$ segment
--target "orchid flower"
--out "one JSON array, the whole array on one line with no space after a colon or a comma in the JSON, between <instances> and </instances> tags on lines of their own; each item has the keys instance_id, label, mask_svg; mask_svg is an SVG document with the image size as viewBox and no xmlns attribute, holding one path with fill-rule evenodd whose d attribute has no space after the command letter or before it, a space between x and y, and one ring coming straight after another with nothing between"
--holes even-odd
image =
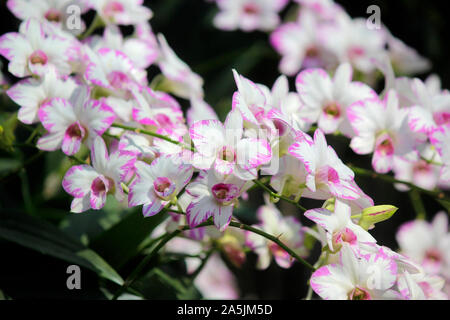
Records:
<instances>
[{"instance_id":1,"label":"orchid flower","mask_svg":"<svg viewBox=\"0 0 450 320\"><path fill-rule=\"evenodd\" d=\"M315 199L327 199L333 196L339 198L353 200L360 197L359 190L353 186L354 175L353 171L343 164L331 146L328 146L324 135L320 129L315 131L313 142L308 136L293 144L289 149L290 154L300 160L303 164L306 170L305 190L302 196Z\"/></svg>"},{"instance_id":2,"label":"orchid flower","mask_svg":"<svg viewBox=\"0 0 450 320\"><path fill-rule=\"evenodd\" d=\"M258 30L266 31L274 29L279 23L280 19L277 13L285 7L288 1L284 0L217 0L217 4L220 10L220 11L214 18L214 24L217 28L229 31L230 30L241 29L247 32Z\"/></svg>"},{"instance_id":3,"label":"orchid flower","mask_svg":"<svg viewBox=\"0 0 450 320\"><path fill-rule=\"evenodd\" d=\"M161 128L173 131L181 136L187 133L187 129L184 122L185 122L181 108L178 102L168 94L158 91L153 91L152 89L145 87L141 91L133 90L133 95L136 101L135 107L133 107L133 119L142 124L156 129Z\"/></svg>"},{"instance_id":4,"label":"orchid flower","mask_svg":"<svg viewBox=\"0 0 450 320\"><path fill-rule=\"evenodd\" d=\"M450 126L444 126L432 131L430 138L431 142L435 147L439 153L441 157L442 167L441 166L440 176L441 180L445 182L450 182L450 143L449 145L450 139Z\"/></svg>"},{"instance_id":5,"label":"orchid flower","mask_svg":"<svg viewBox=\"0 0 450 320\"><path fill-rule=\"evenodd\" d=\"M180 97L188 99L193 98L203 98L204 93L203 90L203 79L198 74L194 73L186 63L179 58L169 45L163 34L158 34L157 37L159 45L159 55L156 62L164 76L168 79L168 83L165 84L171 92Z\"/></svg>"},{"instance_id":6,"label":"orchid flower","mask_svg":"<svg viewBox=\"0 0 450 320\"><path fill-rule=\"evenodd\" d=\"M95 52L86 49L86 58L88 64L85 71L85 76L88 81L94 85L101 87L116 93L129 90L133 88L138 88L137 82L143 85L146 83L146 73L135 67L129 57L124 54L123 52L106 48L102 48Z\"/></svg>"},{"instance_id":7,"label":"orchid flower","mask_svg":"<svg viewBox=\"0 0 450 320\"><path fill-rule=\"evenodd\" d=\"M258 228L270 234L277 235L281 241L295 251L298 255L303 256L307 255L307 250L304 246L304 233L302 225L296 218L291 216L287 217L283 217L281 213L274 204L269 203L266 198L266 205L260 207L257 212L257 216L259 221L254 227ZM276 244L254 233L248 232L246 234L247 244L258 256L257 268L261 269L265 269L270 265L272 255L279 267L288 268L292 265L293 261L290 255Z\"/></svg>"},{"instance_id":8,"label":"orchid flower","mask_svg":"<svg viewBox=\"0 0 450 320\"><path fill-rule=\"evenodd\" d=\"M411 221L404 224L399 228L396 237L402 253L423 266L426 272L434 275L439 274L444 275L448 280L450 277L450 234L448 231L448 219L446 213L440 212L435 217L431 223L421 220Z\"/></svg>"},{"instance_id":9,"label":"orchid flower","mask_svg":"<svg viewBox=\"0 0 450 320\"><path fill-rule=\"evenodd\" d=\"M337 58L340 63L348 62L356 69L368 74L376 69L372 59L385 53L385 47L387 40L387 33L384 27L377 29L368 29L366 19L360 18L353 19L342 11L338 11L335 22L324 26L324 33L330 35L324 43L326 50L333 53Z\"/></svg>"},{"instance_id":10,"label":"orchid flower","mask_svg":"<svg viewBox=\"0 0 450 320\"><path fill-rule=\"evenodd\" d=\"M355 132L356 136L352 138L350 146L357 154L369 154L373 152L372 165L376 172L383 173L389 172L393 166L393 159L397 156L413 160L417 158L416 146L418 143L419 138L412 133L408 125L408 115L407 110L399 108L399 102L398 97L395 91L390 90L386 95L383 101L376 99L366 100L358 102L350 106L347 113L352 126Z\"/></svg>"},{"instance_id":11,"label":"orchid flower","mask_svg":"<svg viewBox=\"0 0 450 320\"><path fill-rule=\"evenodd\" d=\"M301 72L296 78L296 85L303 107L304 114L308 115L310 122L317 122L319 127L326 135L338 131L351 138L354 134L346 115L347 108L354 103L367 99L375 99L378 95L368 86L359 82L352 82L352 68L349 63L339 65L332 80L324 69L309 69Z\"/></svg>"},{"instance_id":12,"label":"orchid flower","mask_svg":"<svg viewBox=\"0 0 450 320\"><path fill-rule=\"evenodd\" d=\"M345 300L361 300L392 299L398 296L393 289L397 276L397 267L394 261L385 255L379 254L374 254L367 257L361 257L353 250L348 246L343 246L340 252L340 262L336 264L332 264L324 266L315 271L311 277L310 282L312 288L322 299Z\"/></svg>"},{"instance_id":13,"label":"orchid flower","mask_svg":"<svg viewBox=\"0 0 450 320\"><path fill-rule=\"evenodd\" d=\"M28 124L32 124L39 121L38 112L41 106L51 99L56 97L68 100L74 91L76 87L75 81L71 78L65 79L67 80L59 79L55 69L50 69L41 79L29 78L22 80L6 91L7 95L16 103L20 106L18 113L18 119L22 122Z\"/></svg>"},{"instance_id":14,"label":"orchid flower","mask_svg":"<svg viewBox=\"0 0 450 320\"><path fill-rule=\"evenodd\" d=\"M412 161L398 157L394 158L393 170L395 174L395 178L398 180L410 182L417 186L425 189L432 190L437 186L444 188L448 188L448 181L443 180L444 177L440 175L441 167L436 164L442 161L436 150L433 150L433 145L425 145L421 154L421 158L414 161ZM407 191L411 188L403 184L399 183L394 186L401 191Z\"/></svg>"},{"instance_id":15,"label":"orchid flower","mask_svg":"<svg viewBox=\"0 0 450 320\"><path fill-rule=\"evenodd\" d=\"M108 194L112 194L120 201L124 200L124 195L121 184L129 171L134 169L135 158L133 154L122 152L115 152L109 155L106 145L101 137L97 136L92 143L91 152L91 161L92 165L79 165L71 167L65 175L62 184L65 191L74 197L71 207L71 211L77 213L83 212L91 208L95 210L101 209L104 205Z\"/></svg>"},{"instance_id":16,"label":"orchid flower","mask_svg":"<svg viewBox=\"0 0 450 320\"><path fill-rule=\"evenodd\" d=\"M6 33L0 37L0 54L9 60L8 70L14 75L21 78L31 75L42 76L46 74L50 69L55 68L59 75L69 75L71 72L71 67L69 61L73 56L73 42L61 37L46 34L40 22L33 17L22 22L19 33L15 32Z\"/></svg>"},{"instance_id":17,"label":"orchid flower","mask_svg":"<svg viewBox=\"0 0 450 320\"><path fill-rule=\"evenodd\" d=\"M448 296L441 290L444 288L445 282L443 278L436 276L432 276L421 273L410 274L406 271L399 276L398 283L399 290L403 297L407 300L448 300Z\"/></svg>"},{"instance_id":18,"label":"orchid flower","mask_svg":"<svg viewBox=\"0 0 450 320\"><path fill-rule=\"evenodd\" d=\"M256 84L250 80L240 75L233 68L233 74L236 85L238 90L233 95L232 109L235 110L236 109L240 111L244 120L254 125L259 125L258 116L262 113L269 110L269 106L267 104L266 97L261 87Z\"/></svg>"},{"instance_id":19,"label":"orchid flower","mask_svg":"<svg viewBox=\"0 0 450 320\"><path fill-rule=\"evenodd\" d=\"M110 127L114 120L115 116L111 108L103 103L88 98L88 88L78 88L69 101L61 98L53 98L39 109L38 115L41 122L44 127L48 132L38 140L37 147L43 150L52 151L61 148L64 153L68 155L75 155L79 150L82 143L86 142L87 146L91 147L93 141L97 135L101 135Z\"/></svg>"},{"instance_id":20,"label":"orchid flower","mask_svg":"<svg viewBox=\"0 0 450 320\"><path fill-rule=\"evenodd\" d=\"M229 113L224 125L219 120L207 120L199 121L193 124L190 129L190 135L197 151L194 157L194 166L200 169L209 169L212 165L218 173L227 175L233 173L243 179L249 180L255 178L257 167L270 161L271 157L271 150L268 142L262 139L250 138L243 138L243 120L239 111L236 110Z\"/></svg>"},{"instance_id":21,"label":"orchid flower","mask_svg":"<svg viewBox=\"0 0 450 320\"><path fill-rule=\"evenodd\" d=\"M40 21L55 24L60 28L65 16L67 7L74 2L70 0L43 0L39 1L27 0L7 0L7 8L20 20L26 20L30 18L34 18ZM77 3L78 8L82 7L82 13L86 9L82 2Z\"/></svg>"},{"instance_id":22,"label":"orchid flower","mask_svg":"<svg viewBox=\"0 0 450 320\"><path fill-rule=\"evenodd\" d=\"M219 120L217 115L213 108L205 101L202 99L194 97L190 99L190 107L187 111L186 116L187 123L190 127L194 123L198 121L205 120Z\"/></svg>"},{"instance_id":23,"label":"orchid flower","mask_svg":"<svg viewBox=\"0 0 450 320\"><path fill-rule=\"evenodd\" d=\"M186 187L186 192L190 194L193 198L186 211L187 219L190 226L194 227L206 221L208 218L213 217L214 223L217 228L222 232L228 226L231 220L233 209L238 202L238 199L252 183L248 181L244 181L233 175L224 176L216 173L214 169L207 171L201 171L198 177Z\"/></svg>"},{"instance_id":24,"label":"orchid flower","mask_svg":"<svg viewBox=\"0 0 450 320\"><path fill-rule=\"evenodd\" d=\"M328 53L324 48L324 35L320 24L316 15L309 10L301 10L298 18L296 22L288 22L278 27L270 36L270 42L273 47L282 57L279 66L280 72L289 76L293 76L303 67L321 67L327 65L329 60Z\"/></svg>"},{"instance_id":25,"label":"orchid flower","mask_svg":"<svg viewBox=\"0 0 450 320\"><path fill-rule=\"evenodd\" d=\"M239 294L236 278L223 261L218 254L213 254L211 258L210 258L202 271L196 278L194 283L205 299L227 299L225 300L237 299Z\"/></svg>"},{"instance_id":26,"label":"orchid flower","mask_svg":"<svg viewBox=\"0 0 450 320\"><path fill-rule=\"evenodd\" d=\"M416 105L411 108L409 116L409 124L412 130L415 131L426 134L431 134L436 129L443 125L450 124L450 92L447 90L437 93L433 92L433 88L428 88L424 82L416 78L411 81L411 90L413 91Z\"/></svg>"},{"instance_id":27,"label":"orchid flower","mask_svg":"<svg viewBox=\"0 0 450 320\"><path fill-rule=\"evenodd\" d=\"M136 173L138 177L130 187L129 198L129 207L143 205L143 214L145 217L152 216L160 212L166 205L172 201L191 179L193 172L192 166L183 163L180 158L169 156L162 156L157 158L149 165L144 162L138 161L135 164L137 170Z\"/></svg>"},{"instance_id":28,"label":"orchid flower","mask_svg":"<svg viewBox=\"0 0 450 320\"><path fill-rule=\"evenodd\" d=\"M330 250L334 252L338 251L342 246L343 243L348 243L349 245L357 247L359 242L371 242L375 243L376 241L371 235L360 226L354 223L351 218L351 210L349 205L336 199L335 204L334 213L328 210L323 208L307 210L304 215L309 219L313 221L321 227L325 229L327 238L327 243Z\"/></svg>"},{"instance_id":29,"label":"orchid flower","mask_svg":"<svg viewBox=\"0 0 450 320\"><path fill-rule=\"evenodd\" d=\"M118 148L122 151L130 152L135 154L137 159L144 161L149 161L153 160L157 157L158 153L157 149L153 146L151 144L150 140L146 137L133 132L126 132L121 135Z\"/></svg>"},{"instance_id":30,"label":"orchid flower","mask_svg":"<svg viewBox=\"0 0 450 320\"><path fill-rule=\"evenodd\" d=\"M117 25L108 25L105 29L102 37L98 36L94 36L88 39L88 43L94 50L98 50L102 48L107 48L123 52L132 62L135 67L141 69L145 69L154 63L158 56L158 46L155 39L154 41L149 40L135 36L124 38Z\"/></svg>"},{"instance_id":31,"label":"orchid flower","mask_svg":"<svg viewBox=\"0 0 450 320\"><path fill-rule=\"evenodd\" d=\"M108 24L129 25L147 22L153 15L151 10L143 5L143 0L85 0L99 15L104 23Z\"/></svg>"}]
</instances>

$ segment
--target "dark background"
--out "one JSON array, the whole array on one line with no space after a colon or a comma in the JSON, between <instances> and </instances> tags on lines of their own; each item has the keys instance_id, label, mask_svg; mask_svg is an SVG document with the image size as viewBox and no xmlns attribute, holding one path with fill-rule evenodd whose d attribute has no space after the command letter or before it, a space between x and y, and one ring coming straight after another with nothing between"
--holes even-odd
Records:
<instances>
[{"instance_id":1,"label":"dark background","mask_svg":"<svg viewBox=\"0 0 450 320\"><path fill-rule=\"evenodd\" d=\"M244 33L240 31L226 32L213 28L212 19L217 11L215 4L200 0L160 0L156 1L145 1L155 14L151 22L154 31L163 33L174 51L199 74L204 78L206 98L222 118L230 110L232 93L236 89L230 69L235 68L250 79L271 86L278 75L278 56L268 43L268 35L261 32ZM447 21L450 11L445 1L402 0L388 1L348 1L338 1L354 17L367 16L366 8L373 4L380 6L383 22L393 34L431 60L433 64L432 71L441 77L444 89L450 87L450 49L447 33L450 29ZM9 214L28 215L39 220L45 220L54 225L63 226L66 233L75 239L84 233L95 235L100 231L98 220L101 213L91 211L80 215L68 214L71 199L61 191L49 201L42 198L43 182L50 169L64 157L57 152L39 158L23 170L0 180L0 213L2 217ZM83 290L74 292L66 289L65 283L67 262L43 254L6 240L0 240L0 290L11 298L94 298L103 296L98 289L98 279L94 272L83 269ZM245 265L240 269L233 268L239 280L242 296L248 298L298 299L305 296L308 272L298 264L287 270L282 270L273 263L267 271L254 271L254 257L250 256ZM395 233L400 223L415 218L415 212L406 193L400 193L384 182L367 178L357 178L357 182L364 191L374 199L376 204L393 204L400 208L391 221L380 224L372 233L382 244L396 249ZM36 149L23 147L10 152L0 151L0 177L10 169L12 161L22 163L36 154ZM329 141L344 160L366 168L370 167L370 157L356 157L345 142L329 137ZM0 14L2 21L0 34L17 30L19 23L6 8L5 1L1 1ZM251 200L244 209L252 214L261 202L260 193L251 193ZM430 218L440 209L433 199L422 196ZM16 132L18 141L24 141L30 134L24 126L19 126ZM17 108L2 97L3 104L0 111L13 111ZM118 271L125 277L137 261L133 261ZM283 211L298 215L294 208L283 206ZM302 203L309 208L318 203L306 200ZM150 68L149 77L158 73L157 68ZM310 261L314 262L318 253L317 245ZM5 226L0 223L0 239ZM92 20L92 13L86 15L86 21ZM5 71L8 63L2 58ZM156 294L152 298L166 297ZM123 28L125 32L130 32L130 28ZM39 230L28 230L39 234Z\"/></svg>"}]
</instances>

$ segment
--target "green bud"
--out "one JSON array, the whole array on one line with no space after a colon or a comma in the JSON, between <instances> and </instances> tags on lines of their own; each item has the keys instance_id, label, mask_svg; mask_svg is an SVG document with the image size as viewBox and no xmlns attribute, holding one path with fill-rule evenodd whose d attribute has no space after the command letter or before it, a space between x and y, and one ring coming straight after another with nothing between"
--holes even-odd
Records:
<instances>
[{"instance_id":1,"label":"green bud","mask_svg":"<svg viewBox=\"0 0 450 320\"><path fill-rule=\"evenodd\" d=\"M273 203L278 203L280 199L280 198L276 196L270 195L270 202Z\"/></svg>"},{"instance_id":2,"label":"green bud","mask_svg":"<svg viewBox=\"0 0 450 320\"><path fill-rule=\"evenodd\" d=\"M368 230L375 224L387 220L393 216L393 215L398 209L397 207L390 205L380 205L378 206L374 206L363 209L362 213L356 217L360 217L359 225L366 230Z\"/></svg>"},{"instance_id":3,"label":"green bud","mask_svg":"<svg viewBox=\"0 0 450 320\"><path fill-rule=\"evenodd\" d=\"M334 212L335 206L335 198L330 198L326 200L323 206L323 208L328 210L332 212Z\"/></svg>"},{"instance_id":4,"label":"green bud","mask_svg":"<svg viewBox=\"0 0 450 320\"><path fill-rule=\"evenodd\" d=\"M98 100L102 98L108 97L112 95L112 93L110 90L100 87L96 86L92 91L91 94L91 98L95 100Z\"/></svg>"}]
</instances>

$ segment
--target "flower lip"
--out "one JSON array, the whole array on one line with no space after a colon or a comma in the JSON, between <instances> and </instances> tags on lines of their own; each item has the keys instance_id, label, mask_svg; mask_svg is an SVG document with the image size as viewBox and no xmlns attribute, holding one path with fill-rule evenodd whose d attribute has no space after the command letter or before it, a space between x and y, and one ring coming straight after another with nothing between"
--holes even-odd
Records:
<instances>
[{"instance_id":1,"label":"flower lip","mask_svg":"<svg viewBox=\"0 0 450 320\"><path fill-rule=\"evenodd\" d=\"M338 232L333 235L333 244L338 245L335 247L339 247L339 245L343 242L349 243L349 244L353 245L357 243L357 237L353 231L349 228L346 228Z\"/></svg>"},{"instance_id":2,"label":"flower lip","mask_svg":"<svg viewBox=\"0 0 450 320\"><path fill-rule=\"evenodd\" d=\"M228 146L225 146L220 149L218 154L218 158L225 161L232 162L232 163L236 162L236 155L235 151L232 147Z\"/></svg>"},{"instance_id":3,"label":"flower lip","mask_svg":"<svg viewBox=\"0 0 450 320\"><path fill-rule=\"evenodd\" d=\"M360 57L364 55L365 53L365 52L364 48L357 46L352 46L348 51L348 55L351 59L355 59Z\"/></svg>"},{"instance_id":4,"label":"flower lip","mask_svg":"<svg viewBox=\"0 0 450 320\"><path fill-rule=\"evenodd\" d=\"M282 121L277 119L273 119L273 123L275 127L278 131L278 135L281 136L285 136L285 134L289 132L289 127Z\"/></svg>"},{"instance_id":5,"label":"flower lip","mask_svg":"<svg viewBox=\"0 0 450 320\"><path fill-rule=\"evenodd\" d=\"M126 89L127 86L130 81L129 77L123 72L119 71L113 71L109 73L107 77L109 82L113 88L120 89Z\"/></svg>"},{"instance_id":6,"label":"flower lip","mask_svg":"<svg viewBox=\"0 0 450 320\"><path fill-rule=\"evenodd\" d=\"M316 46L313 46L309 47L306 51L305 56L309 58L317 58L319 55L319 51L317 47Z\"/></svg>"},{"instance_id":7,"label":"flower lip","mask_svg":"<svg viewBox=\"0 0 450 320\"><path fill-rule=\"evenodd\" d=\"M393 155L394 151L394 148L392 139L389 135L388 133L384 133L378 137L376 143L376 152L385 155L389 156Z\"/></svg>"},{"instance_id":8,"label":"flower lip","mask_svg":"<svg viewBox=\"0 0 450 320\"><path fill-rule=\"evenodd\" d=\"M321 168L320 168L318 173L317 175L317 179L323 183L329 183L336 184L340 182L340 178L338 173L335 169L330 166L325 166Z\"/></svg>"},{"instance_id":9,"label":"flower lip","mask_svg":"<svg viewBox=\"0 0 450 320\"><path fill-rule=\"evenodd\" d=\"M369 293L364 289L357 287L356 286L348 295L350 300L371 300L371 297Z\"/></svg>"},{"instance_id":10,"label":"flower lip","mask_svg":"<svg viewBox=\"0 0 450 320\"><path fill-rule=\"evenodd\" d=\"M86 131L84 127L77 121L68 127L65 134L69 137L83 140L86 135Z\"/></svg>"},{"instance_id":11,"label":"flower lip","mask_svg":"<svg viewBox=\"0 0 450 320\"><path fill-rule=\"evenodd\" d=\"M175 191L176 186L169 178L165 177L158 177L153 181L154 190L157 196L163 199L167 200Z\"/></svg>"},{"instance_id":12,"label":"flower lip","mask_svg":"<svg viewBox=\"0 0 450 320\"><path fill-rule=\"evenodd\" d=\"M442 256L441 252L438 249L432 248L428 250L427 250L425 254L425 258L426 260L438 263L442 261Z\"/></svg>"},{"instance_id":13,"label":"flower lip","mask_svg":"<svg viewBox=\"0 0 450 320\"><path fill-rule=\"evenodd\" d=\"M340 117L341 113L341 109L339 105L337 103L333 102L331 102L324 107L324 113L331 117L336 118Z\"/></svg>"},{"instance_id":14,"label":"flower lip","mask_svg":"<svg viewBox=\"0 0 450 320\"><path fill-rule=\"evenodd\" d=\"M52 8L45 13L45 17L48 21L53 22L60 22L61 20L61 13L59 10Z\"/></svg>"},{"instance_id":15,"label":"flower lip","mask_svg":"<svg viewBox=\"0 0 450 320\"><path fill-rule=\"evenodd\" d=\"M238 197L239 193L239 189L236 185L232 184L219 183L214 185L211 190L215 200L221 204L227 204L231 203L234 199Z\"/></svg>"},{"instance_id":16,"label":"flower lip","mask_svg":"<svg viewBox=\"0 0 450 320\"><path fill-rule=\"evenodd\" d=\"M426 162L426 161L421 159L415 163L413 167L413 171L417 173L418 172L423 173L427 173L431 171L431 165Z\"/></svg>"},{"instance_id":17,"label":"flower lip","mask_svg":"<svg viewBox=\"0 0 450 320\"><path fill-rule=\"evenodd\" d=\"M43 65L47 64L48 60L48 58L46 54L41 50L36 50L30 55L29 60L31 64L36 65L34 64L39 64Z\"/></svg>"},{"instance_id":18,"label":"flower lip","mask_svg":"<svg viewBox=\"0 0 450 320\"><path fill-rule=\"evenodd\" d=\"M331 167L328 167L328 181L334 183L339 183L340 179L339 180L339 176L336 170Z\"/></svg>"},{"instance_id":19,"label":"flower lip","mask_svg":"<svg viewBox=\"0 0 450 320\"><path fill-rule=\"evenodd\" d=\"M168 116L164 114L160 113L155 116L155 118L156 120L161 127L172 127L173 125L173 124L169 116Z\"/></svg>"},{"instance_id":20,"label":"flower lip","mask_svg":"<svg viewBox=\"0 0 450 320\"><path fill-rule=\"evenodd\" d=\"M256 4L250 3L243 5L243 10L245 14L250 15L257 15L260 11L260 9Z\"/></svg>"},{"instance_id":21,"label":"flower lip","mask_svg":"<svg viewBox=\"0 0 450 320\"><path fill-rule=\"evenodd\" d=\"M437 112L433 114L433 118L436 123L438 126L445 125L450 123L450 112L446 112L445 111L441 112Z\"/></svg>"},{"instance_id":22,"label":"flower lip","mask_svg":"<svg viewBox=\"0 0 450 320\"><path fill-rule=\"evenodd\" d=\"M91 185L91 191L94 195L98 196L104 193L108 193L113 185L111 181L107 178L102 175L101 175L96 178L93 181Z\"/></svg>"}]
</instances>

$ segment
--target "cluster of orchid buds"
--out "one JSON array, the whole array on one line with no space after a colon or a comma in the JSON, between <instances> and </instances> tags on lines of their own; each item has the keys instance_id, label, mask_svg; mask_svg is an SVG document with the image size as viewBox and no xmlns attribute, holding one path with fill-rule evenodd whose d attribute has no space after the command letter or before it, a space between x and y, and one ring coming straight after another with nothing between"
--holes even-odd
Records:
<instances>
[{"instance_id":1,"label":"cluster of orchid buds","mask_svg":"<svg viewBox=\"0 0 450 320\"><path fill-rule=\"evenodd\" d=\"M73 197L69 211L76 213L101 209L112 197L129 207L142 207L143 218L159 214L168 216L151 237L169 234L164 250L194 253L209 251L213 243L237 266L243 263L247 250L257 254L257 268L266 269L273 259L283 269L300 262L312 274L309 283L312 292L324 299L446 299L450 291L450 237L447 213L438 213L431 224L422 219L402 225L397 235L400 251L396 252L380 244L369 232L377 223L389 219L398 208L377 204L355 183L355 173L390 179L400 191L417 190L444 200L444 189L450 188L450 92L442 90L437 76L430 76L425 82L405 75L425 71L430 63L390 34L385 27L369 30L364 19L354 19L331 0L298 0L294 20L280 24L279 12L287 5L288 0L216 0L219 12L213 21L217 28L272 31L269 41L281 56L279 77L271 87L254 82L234 70L229 70L236 84L230 111L223 123L204 99L202 78L176 55L162 34L154 34L149 23L153 13L141 0L113 0L45 1L7 0L8 9L22 22L19 31L3 34L0 39L0 54L9 61L8 72L20 79L5 92L20 108L17 115L20 121L39 130L36 148L46 151L61 151L75 162L62 179L62 188ZM216 252L195 283L206 298L235 298L239 296L233 276ZM344 164L324 135L342 136L357 155L372 155L373 172ZM258 223L252 226L240 222L235 212L253 189L263 190L266 202L257 212ZM68 29L66 8L77 4L82 14L94 9L96 16L89 29L82 20L78 30ZM315 263L309 263L312 239L322 244L321 254ZM322 207L306 209L300 204L303 197L322 201ZM385 79L385 89L379 94L372 87L381 73ZM155 65L161 72L155 81L148 81L147 68ZM120 25L132 25L134 33L128 36L121 34ZM276 205L280 202L290 203L291 212L282 213ZM289 76L295 76L295 91L289 88ZM180 100L190 103L187 112L183 112ZM195 271L197 261L188 261L189 270Z\"/></svg>"}]
</instances>

